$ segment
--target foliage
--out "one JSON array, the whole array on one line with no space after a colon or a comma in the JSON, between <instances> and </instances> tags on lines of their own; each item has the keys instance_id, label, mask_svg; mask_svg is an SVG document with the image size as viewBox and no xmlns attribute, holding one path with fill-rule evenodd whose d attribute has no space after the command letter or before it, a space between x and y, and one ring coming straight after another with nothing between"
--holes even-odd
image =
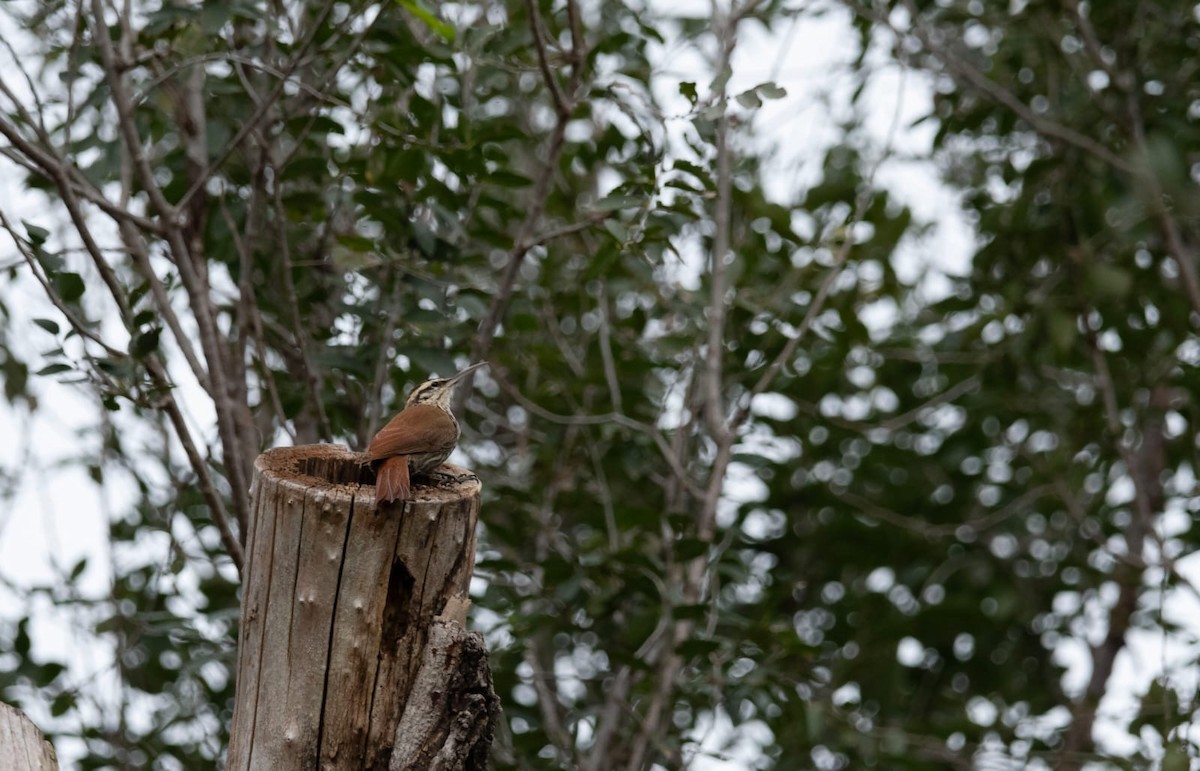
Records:
<instances>
[{"instance_id":1,"label":"foliage","mask_svg":"<svg viewBox=\"0 0 1200 771\"><path fill-rule=\"evenodd\" d=\"M1160 608L1188 585L1177 559L1192 548L1197 289L1193 77L1198 20L1184 4L857 3L835 8L750 2L698 19L636 4L500 3L166 2L123 9L54 1L7 10L35 38L24 77L2 76L4 154L52 206L36 221L0 220L20 252L8 275L37 280L54 309L37 322L43 364L29 363L0 327L0 367L9 401L36 410L39 378L65 379L96 397L98 451L82 460L98 484L134 483L133 503L112 518L112 593L98 598L74 590L86 564L26 593L28 611L1 624L0 694L48 714L60 746L84 747L80 767L206 768L222 753L232 696L238 550L253 456L276 442L344 441L360 448L412 382L484 358L490 370L463 399L464 449L486 488L476 623L487 633L507 725L493 757L496 768L675 768L712 747L713 724L765 739L754 767L967 767L990 758L1073 767L1115 749L1096 739L1095 713L1132 628L1168 632ZM897 253L921 247L922 224L874 178L888 151L853 124L819 162L820 181L782 201L764 189L777 156L758 149L756 109L788 94L774 83L730 89L738 35L754 25L783 32L794 16L851 11L858 26L858 85L881 50L935 78L935 159L959 191L980 240L972 271L939 296L896 270ZM45 605L73 609L76 624L113 653L111 671L91 682L36 654L28 619ZM1194 752L1174 732L1192 708L1166 673L1129 725L1140 731L1129 764ZM1085 651L1092 674L1082 689L1065 685L1063 648ZM661 72L666 51L696 70Z\"/></svg>"}]
</instances>

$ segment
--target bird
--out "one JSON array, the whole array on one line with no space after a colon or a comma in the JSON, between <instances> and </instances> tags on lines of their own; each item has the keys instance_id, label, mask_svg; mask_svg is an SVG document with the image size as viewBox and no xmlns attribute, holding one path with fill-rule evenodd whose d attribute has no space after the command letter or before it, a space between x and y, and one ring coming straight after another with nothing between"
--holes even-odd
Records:
<instances>
[{"instance_id":1,"label":"bird","mask_svg":"<svg viewBox=\"0 0 1200 771\"><path fill-rule=\"evenodd\" d=\"M486 362L478 362L447 378L430 378L413 389L403 408L372 438L367 450L367 461L376 471L375 505L391 501L411 499L411 476L426 473L440 466L454 450L460 436L459 425L451 411L450 398L456 385Z\"/></svg>"}]
</instances>

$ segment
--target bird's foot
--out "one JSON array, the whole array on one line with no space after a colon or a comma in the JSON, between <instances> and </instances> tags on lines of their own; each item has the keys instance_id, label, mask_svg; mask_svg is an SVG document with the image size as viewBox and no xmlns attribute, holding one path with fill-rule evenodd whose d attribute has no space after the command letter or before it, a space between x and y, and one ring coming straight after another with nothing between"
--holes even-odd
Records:
<instances>
[{"instance_id":1,"label":"bird's foot","mask_svg":"<svg viewBox=\"0 0 1200 771\"><path fill-rule=\"evenodd\" d=\"M455 474L439 471L432 471L427 473L423 476L436 486L446 486L452 484L460 484L467 481L478 480L478 477L473 473L459 474Z\"/></svg>"}]
</instances>

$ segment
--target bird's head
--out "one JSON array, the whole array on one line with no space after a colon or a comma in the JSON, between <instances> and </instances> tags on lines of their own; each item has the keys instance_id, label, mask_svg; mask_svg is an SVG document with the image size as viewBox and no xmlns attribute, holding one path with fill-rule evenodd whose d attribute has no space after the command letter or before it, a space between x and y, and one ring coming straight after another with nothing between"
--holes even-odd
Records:
<instances>
[{"instance_id":1,"label":"bird's head","mask_svg":"<svg viewBox=\"0 0 1200 771\"><path fill-rule=\"evenodd\" d=\"M478 362L447 378L431 378L420 384L412 391L406 402L406 408L418 404L432 404L448 411L450 407L450 400L454 387L468 375L480 367L484 366L487 362Z\"/></svg>"}]
</instances>

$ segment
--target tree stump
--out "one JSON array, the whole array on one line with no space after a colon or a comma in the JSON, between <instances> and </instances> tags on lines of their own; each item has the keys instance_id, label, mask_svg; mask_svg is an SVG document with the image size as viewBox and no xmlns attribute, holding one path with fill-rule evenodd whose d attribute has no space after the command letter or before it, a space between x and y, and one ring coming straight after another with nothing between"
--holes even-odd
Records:
<instances>
[{"instance_id":1,"label":"tree stump","mask_svg":"<svg viewBox=\"0 0 1200 771\"><path fill-rule=\"evenodd\" d=\"M54 749L41 732L25 714L10 705L0 702L0 767L6 771L56 771L59 767Z\"/></svg>"},{"instance_id":2,"label":"tree stump","mask_svg":"<svg viewBox=\"0 0 1200 771\"><path fill-rule=\"evenodd\" d=\"M230 771L309 769L484 769L497 705L482 639L464 629L482 485L464 469L447 464L438 470L450 482L436 486L413 485L413 500L374 506L374 473L361 455L332 444L268 450L255 461L239 643L236 699L227 767Z\"/></svg>"}]
</instances>

